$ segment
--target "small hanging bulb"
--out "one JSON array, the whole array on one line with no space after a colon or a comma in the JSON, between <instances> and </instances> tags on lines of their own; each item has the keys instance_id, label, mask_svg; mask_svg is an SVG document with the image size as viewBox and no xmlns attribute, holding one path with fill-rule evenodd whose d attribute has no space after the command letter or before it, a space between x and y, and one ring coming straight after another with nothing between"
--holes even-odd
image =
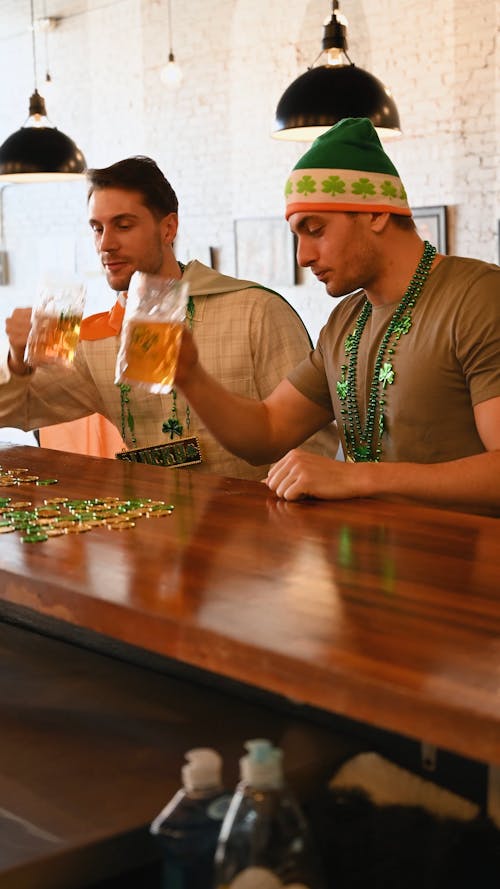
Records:
<instances>
[{"instance_id":1,"label":"small hanging bulb","mask_svg":"<svg viewBox=\"0 0 500 889\"><path fill-rule=\"evenodd\" d=\"M176 63L174 55L172 51L170 51L167 65L162 68L160 72L160 79L167 87L175 89L179 86L183 78L183 74L180 66Z\"/></svg>"},{"instance_id":2,"label":"small hanging bulb","mask_svg":"<svg viewBox=\"0 0 500 889\"><path fill-rule=\"evenodd\" d=\"M176 63L173 51L172 34L172 23L171 0L168 0L168 23L169 51L168 62L166 66L161 69L160 74L161 81L170 89L177 89L181 82L183 77L182 71L178 64Z\"/></svg>"},{"instance_id":3,"label":"small hanging bulb","mask_svg":"<svg viewBox=\"0 0 500 889\"><path fill-rule=\"evenodd\" d=\"M50 98L52 91L53 80L50 71L49 54L48 35L58 26L60 19L53 17L47 17L46 8L44 17L36 20L34 29L44 35L45 61L45 67L46 71L44 81L44 94Z\"/></svg>"}]
</instances>

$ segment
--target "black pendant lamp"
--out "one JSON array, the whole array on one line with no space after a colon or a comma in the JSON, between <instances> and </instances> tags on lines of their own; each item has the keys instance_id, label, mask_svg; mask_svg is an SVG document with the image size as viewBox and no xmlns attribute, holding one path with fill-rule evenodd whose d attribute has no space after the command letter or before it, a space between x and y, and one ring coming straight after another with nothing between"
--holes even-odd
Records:
<instances>
[{"instance_id":1,"label":"black pendant lamp","mask_svg":"<svg viewBox=\"0 0 500 889\"><path fill-rule=\"evenodd\" d=\"M321 51L318 58L326 51L327 57L325 64L310 68L290 85L281 97L276 110L275 130L272 134L273 138L293 141L312 141L340 120L347 117L368 117L384 140L401 136L400 120L396 105L390 92L381 81L363 69L356 67L347 54L346 20L340 12L338 0L333 0L331 20L325 24Z\"/></svg>"},{"instance_id":2,"label":"black pendant lamp","mask_svg":"<svg viewBox=\"0 0 500 889\"><path fill-rule=\"evenodd\" d=\"M80 178L86 169L85 159L81 151L71 139L51 124L48 118L43 97L38 93L33 1L31 0L31 13L32 45L35 88L29 103L29 115L24 125L5 140L0 147L0 181L25 182L58 181Z\"/></svg>"}]
</instances>

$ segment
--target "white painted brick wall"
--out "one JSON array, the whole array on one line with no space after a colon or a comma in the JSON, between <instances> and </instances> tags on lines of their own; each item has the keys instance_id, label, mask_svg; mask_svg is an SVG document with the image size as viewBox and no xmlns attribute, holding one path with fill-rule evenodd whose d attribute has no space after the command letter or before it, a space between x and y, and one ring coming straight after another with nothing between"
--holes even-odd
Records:
<instances>
[{"instance_id":1,"label":"white painted brick wall","mask_svg":"<svg viewBox=\"0 0 500 889\"><path fill-rule=\"evenodd\" d=\"M205 258L208 246L216 246L221 270L234 274L234 218L281 216L283 212L283 186L290 168L307 146L271 140L275 105L285 88L314 61L321 47L322 26L331 9L330 0L172 0L174 51L185 76L178 92L170 92L161 82L158 74L168 57L167 2L160 0L35 0L35 16L62 16L62 23L48 37L50 68L54 82L47 102L50 119L80 145L90 166L101 166L137 152L155 157L180 197L180 252ZM447 204L449 212L449 251L498 262L497 221L500 217L500 0L378 0L343 0L340 7L349 20L349 54L354 62L374 74L392 88L400 113L405 138L387 146L415 206ZM2 246L10 254L10 286L0 288L0 329L12 306L31 302L40 269L49 263L78 269L88 278L92 311L106 305L109 295L98 271L85 218L85 186L81 184L7 186L1 193ZM24 122L33 85L29 0L0 0L0 142ZM299 285L282 291L301 313L314 338L333 305L309 272L301 271ZM38 38L39 88L44 94L45 40Z\"/></svg>"}]
</instances>

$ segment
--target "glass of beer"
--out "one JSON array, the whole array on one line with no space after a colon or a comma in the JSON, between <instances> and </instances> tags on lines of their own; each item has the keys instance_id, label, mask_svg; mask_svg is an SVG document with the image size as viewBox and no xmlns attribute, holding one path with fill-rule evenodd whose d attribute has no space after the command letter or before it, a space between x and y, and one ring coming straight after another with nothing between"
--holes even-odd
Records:
<instances>
[{"instance_id":1,"label":"glass of beer","mask_svg":"<svg viewBox=\"0 0 500 889\"><path fill-rule=\"evenodd\" d=\"M32 365L57 364L68 367L72 365L78 342L86 295L85 284L69 276L59 275L51 275L46 277L40 288L37 301L32 310L31 327L25 353L25 360Z\"/></svg>"},{"instance_id":2,"label":"glass of beer","mask_svg":"<svg viewBox=\"0 0 500 889\"><path fill-rule=\"evenodd\" d=\"M115 382L139 386L154 394L165 394L171 391L174 381L188 298L188 287L186 283L172 279L164 279L157 276L135 271L130 283L117 363L117 372Z\"/></svg>"}]
</instances>

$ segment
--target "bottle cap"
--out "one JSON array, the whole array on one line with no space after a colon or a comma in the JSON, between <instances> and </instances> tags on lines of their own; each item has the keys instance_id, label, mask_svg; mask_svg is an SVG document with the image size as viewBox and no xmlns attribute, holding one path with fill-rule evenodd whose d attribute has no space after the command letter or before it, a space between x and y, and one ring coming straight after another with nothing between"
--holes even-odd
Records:
<instances>
[{"instance_id":1,"label":"bottle cap","mask_svg":"<svg viewBox=\"0 0 500 889\"><path fill-rule=\"evenodd\" d=\"M278 748L274 747L270 741L265 739L254 739L246 742L244 746L248 750L248 754L240 759L240 772L242 781L257 789L277 789L283 786L282 761L282 751Z\"/></svg>"},{"instance_id":2,"label":"bottle cap","mask_svg":"<svg viewBox=\"0 0 500 889\"><path fill-rule=\"evenodd\" d=\"M182 779L184 787L187 791L194 791L207 789L212 787L216 788L221 787L222 783L221 775L222 767L222 758L213 748L194 748L185 754L187 762L182 768Z\"/></svg>"},{"instance_id":3,"label":"bottle cap","mask_svg":"<svg viewBox=\"0 0 500 889\"><path fill-rule=\"evenodd\" d=\"M231 882L229 889L283 889L283 883L275 874L266 868L252 866L241 871ZM292 885L287 885L287 889L292 889ZM294 884L293 889L297 889L297 884ZM299 887L299 889L307 889L307 887Z\"/></svg>"}]
</instances>

